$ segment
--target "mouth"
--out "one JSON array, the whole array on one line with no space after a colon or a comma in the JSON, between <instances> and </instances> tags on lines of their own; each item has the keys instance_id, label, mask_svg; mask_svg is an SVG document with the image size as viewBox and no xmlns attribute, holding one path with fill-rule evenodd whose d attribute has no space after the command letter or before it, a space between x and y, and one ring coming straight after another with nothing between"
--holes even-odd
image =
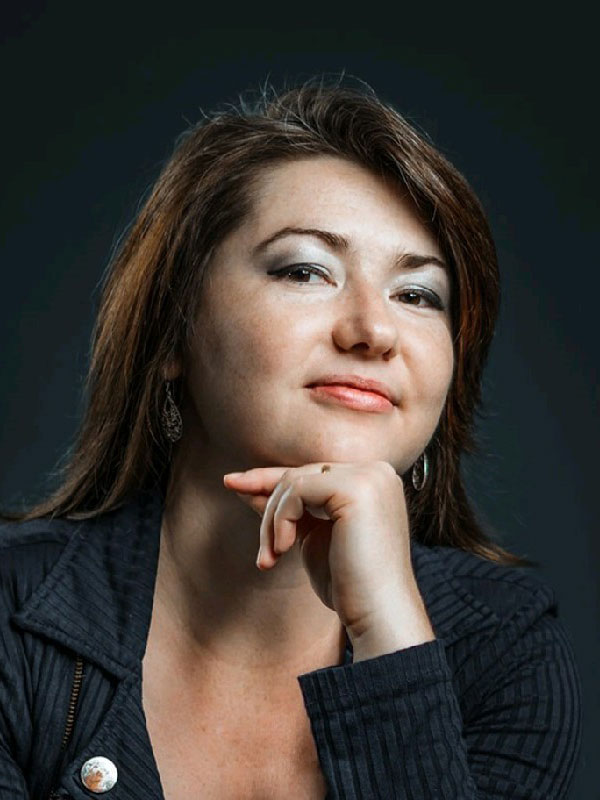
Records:
<instances>
[{"instance_id":1,"label":"mouth","mask_svg":"<svg viewBox=\"0 0 600 800\"><path fill-rule=\"evenodd\" d=\"M308 387L313 398L319 402L342 405L355 410L380 413L393 411L394 405L388 399L379 393L371 391L367 391L343 384L312 384Z\"/></svg>"},{"instance_id":2,"label":"mouth","mask_svg":"<svg viewBox=\"0 0 600 800\"><path fill-rule=\"evenodd\" d=\"M376 380L357 375L347 375L332 374L326 375L307 385L309 389L319 386L331 386L344 387L364 393L379 395L385 399L392 405L397 405L397 399L387 385Z\"/></svg>"}]
</instances>

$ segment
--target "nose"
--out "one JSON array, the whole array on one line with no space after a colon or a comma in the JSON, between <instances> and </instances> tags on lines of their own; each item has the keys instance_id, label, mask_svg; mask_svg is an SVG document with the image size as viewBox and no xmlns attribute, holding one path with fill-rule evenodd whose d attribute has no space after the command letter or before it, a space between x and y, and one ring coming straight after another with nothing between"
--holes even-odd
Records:
<instances>
[{"instance_id":1,"label":"nose","mask_svg":"<svg viewBox=\"0 0 600 800\"><path fill-rule=\"evenodd\" d=\"M393 316L393 311L390 306L390 299L385 297L381 288L377 288L363 280L359 286L345 288L333 330L333 338L338 347L344 350L361 352L368 355L384 355L389 358L396 354L398 337L397 320Z\"/></svg>"}]
</instances>

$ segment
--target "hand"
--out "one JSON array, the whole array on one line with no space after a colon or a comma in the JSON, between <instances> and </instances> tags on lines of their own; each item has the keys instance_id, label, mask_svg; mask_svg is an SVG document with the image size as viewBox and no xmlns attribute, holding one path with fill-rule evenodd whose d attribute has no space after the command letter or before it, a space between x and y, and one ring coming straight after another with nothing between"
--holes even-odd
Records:
<instances>
[{"instance_id":1,"label":"hand","mask_svg":"<svg viewBox=\"0 0 600 800\"><path fill-rule=\"evenodd\" d=\"M402 480L388 462L335 463L324 473L320 462L295 468L273 467L251 469L243 473L224 476L225 486L236 491L239 497L261 515L260 544L257 567L269 570L298 540L303 562L314 590L323 603L335 611L353 639L373 639L373 629L378 626L388 634L392 618L397 626L401 607L415 610L426 617L412 568L410 556L409 525ZM427 621L420 639L435 637Z\"/></svg>"}]
</instances>

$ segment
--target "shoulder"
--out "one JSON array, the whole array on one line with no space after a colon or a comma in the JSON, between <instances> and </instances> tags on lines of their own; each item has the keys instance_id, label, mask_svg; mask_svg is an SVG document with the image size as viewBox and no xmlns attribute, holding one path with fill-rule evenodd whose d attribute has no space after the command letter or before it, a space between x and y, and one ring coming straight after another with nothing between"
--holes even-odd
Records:
<instances>
[{"instance_id":1,"label":"shoulder","mask_svg":"<svg viewBox=\"0 0 600 800\"><path fill-rule=\"evenodd\" d=\"M0 563L4 565L10 563L13 558L21 558L32 562L45 552L51 553L60 552L65 546L80 523L62 518L41 518L27 521L0 521Z\"/></svg>"},{"instance_id":2,"label":"shoulder","mask_svg":"<svg viewBox=\"0 0 600 800\"><path fill-rule=\"evenodd\" d=\"M0 578L1 600L6 612L7 606L13 608L26 599L44 579L59 559L78 526L77 522L64 519L43 518L26 521L0 521Z\"/></svg>"},{"instance_id":3,"label":"shoulder","mask_svg":"<svg viewBox=\"0 0 600 800\"><path fill-rule=\"evenodd\" d=\"M462 690L480 697L484 691L513 679L518 682L525 675L534 676L540 693L546 692L568 695L573 708L580 706L581 691L572 639L559 614L559 604L553 587L533 567L514 567L493 562L480 556L451 547L434 546L419 553L426 578L428 608L436 630L446 641L449 658L464 684Z\"/></svg>"},{"instance_id":4,"label":"shoulder","mask_svg":"<svg viewBox=\"0 0 600 800\"><path fill-rule=\"evenodd\" d=\"M451 547L431 547L443 565L444 574L451 576L455 586L462 589L487 606L502 620L510 619L519 611L528 607L535 607L540 610L551 611L557 604L555 592L551 585L532 567L515 567L491 561L473 553Z\"/></svg>"},{"instance_id":5,"label":"shoulder","mask_svg":"<svg viewBox=\"0 0 600 800\"><path fill-rule=\"evenodd\" d=\"M63 542L68 539L69 531L78 523L62 518L53 519L45 517L26 521L0 520L0 549L5 550L9 548L40 542Z\"/></svg>"},{"instance_id":6,"label":"shoulder","mask_svg":"<svg viewBox=\"0 0 600 800\"><path fill-rule=\"evenodd\" d=\"M557 621L558 606L554 590L533 567L514 567L494 562L473 553L449 546L430 546L414 543L412 547L413 565L416 578L436 633L451 644L468 636L476 647L495 639L513 641L542 619Z\"/></svg>"},{"instance_id":7,"label":"shoulder","mask_svg":"<svg viewBox=\"0 0 600 800\"><path fill-rule=\"evenodd\" d=\"M30 762L30 750L37 738L60 737L64 725L61 709L66 708L69 697L64 695L71 683L63 678L72 669L70 657L63 648L57 648L49 638L34 635L14 622L14 618L22 606L27 603L59 562L77 527L76 522L59 519L42 518L28 521L0 521L0 748L10 752L25 774ZM54 729L54 709L58 709L61 729Z\"/></svg>"}]
</instances>

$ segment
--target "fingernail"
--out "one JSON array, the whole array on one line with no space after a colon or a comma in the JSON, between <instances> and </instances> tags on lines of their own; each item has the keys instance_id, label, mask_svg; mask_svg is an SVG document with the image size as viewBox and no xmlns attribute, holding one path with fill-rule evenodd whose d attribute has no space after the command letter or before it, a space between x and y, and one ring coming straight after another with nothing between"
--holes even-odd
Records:
<instances>
[{"instance_id":1,"label":"fingernail","mask_svg":"<svg viewBox=\"0 0 600 800\"><path fill-rule=\"evenodd\" d=\"M260 547L258 553L256 561L256 566L260 569L261 569L260 562L262 547Z\"/></svg>"},{"instance_id":2,"label":"fingernail","mask_svg":"<svg viewBox=\"0 0 600 800\"><path fill-rule=\"evenodd\" d=\"M224 474L223 478L235 478L240 476L244 474L243 472L231 472L233 473L228 473Z\"/></svg>"}]
</instances>

